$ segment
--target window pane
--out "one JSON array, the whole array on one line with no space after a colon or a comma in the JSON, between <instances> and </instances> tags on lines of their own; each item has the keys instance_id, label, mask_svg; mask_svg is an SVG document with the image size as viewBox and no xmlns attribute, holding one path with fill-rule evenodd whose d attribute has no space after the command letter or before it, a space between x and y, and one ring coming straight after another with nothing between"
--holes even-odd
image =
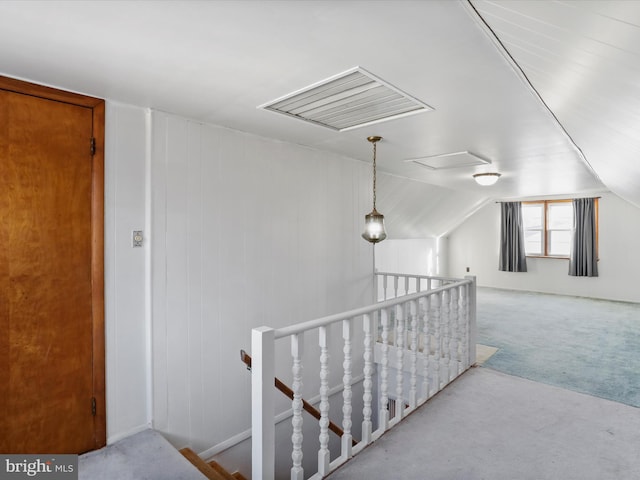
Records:
<instances>
[{"instance_id":1,"label":"window pane","mask_svg":"<svg viewBox=\"0 0 640 480\"><path fill-rule=\"evenodd\" d=\"M525 232L525 251L526 255L542 255L542 232L540 231L530 230Z\"/></svg>"},{"instance_id":2,"label":"window pane","mask_svg":"<svg viewBox=\"0 0 640 480\"><path fill-rule=\"evenodd\" d=\"M543 204L523 204L522 207L523 221L525 230L530 229L536 229L541 230L543 227Z\"/></svg>"},{"instance_id":3,"label":"window pane","mask_svg":"<svg viewBox=\"0 0 640 480\"><path fill-rule=\"evenodd\" d=\"M549 231L549 255L560 256L569 256L570 254L571 231Z\"/></svg>"},{"instance_id":4,"label":"window pane","mask_svg":"<svg viewBox=\"0 0 640 480\"><path fill-rule=\"evenodd\" d=\"M549 203L548 208L548 227L550 230L557 229L570 230L573 226L573 207L571 203L567 202L561 203Z\"/></svg>"}]
</instances>

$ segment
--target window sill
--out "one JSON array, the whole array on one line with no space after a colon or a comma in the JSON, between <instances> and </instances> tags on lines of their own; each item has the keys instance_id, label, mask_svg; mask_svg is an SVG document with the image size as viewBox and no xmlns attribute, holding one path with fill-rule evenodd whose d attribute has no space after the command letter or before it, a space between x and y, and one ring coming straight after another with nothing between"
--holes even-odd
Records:
<instances>
[{"instance_id":1,"label":"window sill","mask_svg":"<svg viewBox=\"0 0 640 480\"><path fill-rule=\"evenodd\" d=\"M526 258L531 258L548 259L552 259L569 260L570 258L571 257L553 256L533 255L526 255ZM596 261L600 262L600 258L597 258Z\"/></svg>"}]
</instances>

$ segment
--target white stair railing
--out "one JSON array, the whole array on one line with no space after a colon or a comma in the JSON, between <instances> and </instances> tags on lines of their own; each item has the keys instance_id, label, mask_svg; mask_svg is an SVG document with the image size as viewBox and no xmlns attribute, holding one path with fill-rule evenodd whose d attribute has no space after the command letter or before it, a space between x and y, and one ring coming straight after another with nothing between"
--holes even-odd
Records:
<instances>
[{"instance_id":1,"label":"white stair railing","mask_svg":"<svg viewBox=\"0 0 640 480\"><path fill-rule=\"evenodd\" d=\"M275 391L274 386L276 341L289 338L290 342L293 399L292 404L292 463L290 479L323 478L359 452L475 363L475 332L476 292L475 277L460 279L382 273L383 289L394 293L384 294L384 301L365 307L278 329L263 327L252 329L252 475L254 479L273 480L275 476ZM313 362L319 387L319 442L317 472L310 477L303 471L302 396L303 377L303 354L305 340L312 337L307 333L318 330L319 359ZM329 353L335 341L342 342L342 422L343 432L339 455L332 460L329 446L330 368ZM362 420L360 441L353 447L353 379L362 380L362 411L357 413L357 420ZM341 326L341 335L331 336L330 326L337 323ZM354 348L354 338L362 339L362 350ZM393 418L389 418L389 404L393 401ZM362 352L360 358L354 358L354 350ZM374 408L379 409L375 423Z\"/></svg>"},{"instance_id":2,"label":"white stair railing","mask_svg":"<svg viewBox=\"0 0 640 480\"><path fill-rule=\"evenodd\" d=\"M427 291L452 283L458 282L461 279L446 277L402 274L383 272L376 272L375 275L377 286L376 285L377 299L381 301L421 291Z\"/></svg>"}]
</instances>

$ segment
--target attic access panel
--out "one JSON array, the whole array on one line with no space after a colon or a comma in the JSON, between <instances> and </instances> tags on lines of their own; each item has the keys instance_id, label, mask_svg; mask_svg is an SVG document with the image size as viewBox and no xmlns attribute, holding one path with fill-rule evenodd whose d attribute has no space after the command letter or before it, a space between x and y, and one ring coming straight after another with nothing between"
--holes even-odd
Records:
<instances>
[{"instance_id":1,"label":"attic access panel","mask_svg":"<svg viewBox=\"0 0 640 480\"><path fill-rule=\"evenodd\" d=\"M285 115L338 131L345 131L397 118L433 110L433 108L409 95L361 68L357 67L349 70L257 107Z\"/></svg>"},{"instance_id":2,"label":"attic access panel","mask_svg":"<svg viewBox=\"0 0 640 480\"><path fill-rule=\"evenodd\" d=\"M490 164L491 162L480 157L468 151L461 151L463 152L458 152L425 157L407 160L428 168L434 170L482 165Z\"/></svg>"}]
</instances>

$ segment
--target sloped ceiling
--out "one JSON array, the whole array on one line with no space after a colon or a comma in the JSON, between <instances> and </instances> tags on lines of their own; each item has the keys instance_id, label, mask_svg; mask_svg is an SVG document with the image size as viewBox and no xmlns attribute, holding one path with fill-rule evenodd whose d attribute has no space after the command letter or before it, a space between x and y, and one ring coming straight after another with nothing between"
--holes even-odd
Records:
<instances>
[{"instance_id":1,"label":"sloped ceiling","mask_svg":"<svg viewBox=\"0 0 640 480\"><path fill-rule=\"evenodd\" d=\"M4 0L0 2L0 74L135 105L158 109L267 137L333 152L370 163L372 156L368 135L383 136L377 152L380 175L378 208L386 215L390 237L409 238L444 234L482 204L497 199L557 195L587 195L609 189L640 206L640 165L633 159L640 149L638 75L640 2L460 1L455 0L311 1L25 1ZM357 66L361 67L433 107L432 111L341 133L255 107ZM489 165L430 170L410 160L467 150L489 161ZM479 187L472 179L473 172L498 171L503 175L494 187Z\"/></svg>"},{"instance_id":2,"label":"sloped ceiling","mask_svg":"<svg viewBox=\"0 0 640 480\"><path fill-rule=\"evenodd\" d=\"M561 1L473 0L473 5L495 34L564 128L579 147L590 164L607 187L636 206L640 205L640 1L608 1L576 0Z\"/></svg>"}]
</instances>

